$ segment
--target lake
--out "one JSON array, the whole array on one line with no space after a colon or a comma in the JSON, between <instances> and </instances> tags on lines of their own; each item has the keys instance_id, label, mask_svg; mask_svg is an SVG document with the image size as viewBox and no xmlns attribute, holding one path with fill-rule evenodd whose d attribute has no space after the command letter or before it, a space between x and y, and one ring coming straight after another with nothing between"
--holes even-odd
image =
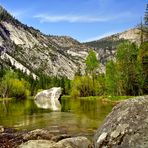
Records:
<instances>
[{"instance_id":1,"label":"lake","mask_svg":"<svg viewBox=\"0 0 148 148\"><path fill-rule=\"evenodd\" d=\"M37 108L37 107L34 103L34 99L29 99L22 101L18 101L13 99L11 100L0 101L0 125L10 128L14 128L22 130L26 129L27 130L31 130L39 128L41 128L53 130L53 132L58 132L59 128L60 129L64 130L63 133L65 132L69 134L78 135L83 135L89 137L93 135L95 131L100 125L104 119L112 109L114 105L111 103L103 103L101 100L92 98L82 99L72 99L69 97L62 97L61 102L62 107L62 111L60 112L51 112L50 110L42 109Z\"/></svg>"}]
</instances>

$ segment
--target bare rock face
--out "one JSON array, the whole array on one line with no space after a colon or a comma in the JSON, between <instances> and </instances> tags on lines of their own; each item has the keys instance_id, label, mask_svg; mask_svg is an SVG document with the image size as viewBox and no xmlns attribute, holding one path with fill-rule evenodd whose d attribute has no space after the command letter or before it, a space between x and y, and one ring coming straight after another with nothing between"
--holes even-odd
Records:
<instances>
[{"instance_id":1,"label":"bare rock face","mask_svg":"<svg viewBox=\"0 0 148 148\"><path fill-rule=\"evenodd\" d=\"M58 99L59 99L62 92L60 87L54 87L48 90L45 90L41 92L38 93L35 97L35 103L39 108L50 109L54 111L59 111L61 110L61 106L60 103Z\"/></svg>"},{"instance_id":2,"label":"bare rock face","mask_svg":"<svg viewBox=\"0 0 148 148\"><path fill-rule=\"evenodd\" d=\"M116 47L111 45L111 43L115 45L121 39L130 40L130 41L139 43L140 39L139 30L135 28L126 31L121 33L115 34L111 36L106 37L97 41L89 42L86 44L81 43L70 37L66 36L62 36L46 35L42 33L38 30L23 24L11 16L5 9L0 6L0 15L1 19L0 24L0 58L1 66L5 64L8 68L10 66L9 61L13 67L22 71L28 75L32 74L33 78L37 79L41 72L49 76L56 76L60 77L63 76L69 79L74 79L75 73L80 70L82 75L84 75L86 67L85 60L88 54L89 49L91 48L95 49L98 58L100 62L100 67L99 72L105 72L105 65L107 61L111 59L115 60ZM97 42L97 47L96 45Z\"/></svg>"},{"instance_id":3,"label":"bare rock face","mask_svg":"<svg viewBox=\"0 0 148 148\"><path fill-rule=\"evenodd\" d=\"M96 133L94 138L94 142L95 148L147 148L148 146L148 96L144 96L142 97L134 98L129 100L123 101L113 108L112 112L108 115L103 124L101 128L98 129Z\"/></svg>"},{"instance_id":4,"label":"bare rock face","mask_svg":"<svg viewBox=\"0 0 148 148\"><path fill-rule=\"evenodd\" d=\"M121 33L117 34L119 35L119 39L123 39L128 40L132 42L135 42L139 44L140 42L140 37L139 33L140 35L140 30L136 28L132 29L130 29Z\"/></svg>"}]
</instances>

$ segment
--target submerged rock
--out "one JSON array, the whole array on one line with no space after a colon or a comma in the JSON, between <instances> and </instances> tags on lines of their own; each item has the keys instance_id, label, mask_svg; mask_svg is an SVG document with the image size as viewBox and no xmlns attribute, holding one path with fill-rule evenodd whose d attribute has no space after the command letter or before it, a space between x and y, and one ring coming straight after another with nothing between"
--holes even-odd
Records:
<instances>
[{"instance_id":1,"label":"submerged rock","mask_svg":"<svg viewBox=\"0 0 148 148\"><path fill-rule=\"evenodd\" d=\"M76 137L72 138L68 138L60 141L56 143L54 141L44 140L31 140L27 142L20 145L19 148L38 148L36 147L43 148L91 148L91 144L89 140L87 138L83 137Z\"/></svg>"},{"instance_id":2,"label":"submerged rock","mask_svg":"<svg viewBox=\"0 0 148 148\"><path fill-rule=\"evenodd\" d=\"M20 145L25 147L25 146L27 147L29 143L29 147L27 148L30 148L30 144L31 142L31 146L35 143L38 145L38 144L42 146L44 143L45 141L45 146L48 142L46 141L48 141L52 144L64 139L69 138L72 136L70 135L58 133L58 136L57 133L54 133L49 130L43 129L38 129L31 131L24 130L22 131L18 131L14 129L6 128L4 128L4 132L2 133L0 133L0 148L16 148ZM36 141L37 141L38 141L37 144ZM51 141L53 142L50 142ZM24 143L26 144L23 144Z\"/></svg>"},{"instance_id":3,"label":"submerged rock","mask_svg":"<svg viewBox=\"0 0 148 148\"><path fill-rule=\"evenodd\" d=\"M61 109L61 105L58 99L60 98L62 92L60 87L54 87L48 90L45 90L41 92L38 93L35 97L35 102L36 104L39 108L50 109L54 111L60 111Z\"/></svg>"},{"instance_id":4,"label":"submerged rock","mask_svg":"<svg viewBox=\"0 0 148 148\"><path fill-rule=\"evenodd\" d=\"M113 108L112 112L108 115L103 124L101 128L98 129L96 133L94 138L94 142L95 148L111 148L109 147L116 148L147 148L148 146L148 96L143 96L145 97L140 97L127 100L120 103L116 106Z\"/></svg>"},{"instance_id":5,"label":"submerged rock","mask_svg":"<svg viewBox=\"0 0 148 148\"><path fill-rule=\"evenodd\" d=\"M64 135L62 132L56 133L56 132L54 133L53 131L44 129L35 129L37 130L30 131L23 134L22 135L23 140L25 141L34 140L38 140L42 139L47 140L51 140L57 142L61 140L66 138L70 138L71 136L65 133ZM61 129L60 129L61 131L63 130Z\"/></svg>"},{"instance_id":6,"label":"submerged rock","mask_svg":"<svg viewBox=\"0 0 148 148\"><path fill-rule=\"evenodd\" d=\"M37 129L26 133L22 135L23 139L24 140L28 141L29 140L34 140L38 139L39 141L39 139L50 140L54 135L49 132L51 131L41 129Z\"/></svg>"},{"instance_id":7,"label":"submerged rock","mask_svg":"<svg viewBox=\"0 0 148 148\"><path fill-rule=\"evenodd\" d=\"M24 142L22 138L23 131L22 133L17 132L15 129L4 128L3 132L1 133L0 134L0 148L15 148L23 142Z\"/></svg>"},{"instance_id":8,"label":"submerged rock","mask_svg":"<svg viewBox=\"0 0 148 148\"><path fill-rule=\"evenodd\" d=\"M0 133L4 132L4 127L2 126L0 126Z\"/></svg>"}]
</instances>

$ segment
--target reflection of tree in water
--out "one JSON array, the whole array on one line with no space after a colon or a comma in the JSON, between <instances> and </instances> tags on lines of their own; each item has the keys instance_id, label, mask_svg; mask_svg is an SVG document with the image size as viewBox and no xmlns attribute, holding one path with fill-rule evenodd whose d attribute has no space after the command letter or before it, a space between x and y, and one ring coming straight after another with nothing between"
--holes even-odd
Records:
<instances>
[{"instance_id":1,"label":"reflection of tree in water","mask_svg":"<svg viewBox=\"0 0 148 148\"><path fill-rule=\"evenodd\" d=\"M97 116L96 109L97 111L97 105L96 100L87 100L81 99L80 102L80 107L81 113L85 114L85 115L91 119L95 119Z\"/></svg>"},{"instance_id":2,"label":"reflection of tree in water","mask_svg":"<svg viewBox=\"0 0 148 148\"><path fill-rule=\"evenodd\" d=\"M2 107L5 113L9 112L8 111L8 107L7 103L8 105L8 100L4 100L3 98L2 103Z\"/></svg>"},{"instance_id":3,"label":"reflection of tree in water","mask_svg":"<svg viewBox=\"0 0 148 148\"><path fill-rule=\"evenodd\" d=\"M80 107L81 113L85 114L88 118L96 120L94 119L99 120L97 119L102 120L103 120L106 115L110 112L113 106L113 105L109 103L105 104L103 104L100 100L94 99L86 100L82 99L81 101L80 99Z\"/></svg>"}]
</instances>

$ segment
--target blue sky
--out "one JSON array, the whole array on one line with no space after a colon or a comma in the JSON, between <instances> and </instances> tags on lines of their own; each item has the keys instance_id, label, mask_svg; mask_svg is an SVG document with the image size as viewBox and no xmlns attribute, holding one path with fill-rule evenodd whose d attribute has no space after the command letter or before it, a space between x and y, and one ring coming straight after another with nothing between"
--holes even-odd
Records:
<instances>
[{"instance_id":1,"label":"blue sky","mask_svg":"<svg viewBox=\"0 0 148 148\"><path fill-rule=\"evenodd\" d=\"M38 29L42 32L46 34L55 35L67 35L72 37L82 42L86 41L95 40L105 36L126 30L135 27L140 21L140 20L144 15L146 5L148 2L147 0L0 0L0 4L5 8L18 19L25 24L32 26Z\"/></svg>"}]
</instances>

